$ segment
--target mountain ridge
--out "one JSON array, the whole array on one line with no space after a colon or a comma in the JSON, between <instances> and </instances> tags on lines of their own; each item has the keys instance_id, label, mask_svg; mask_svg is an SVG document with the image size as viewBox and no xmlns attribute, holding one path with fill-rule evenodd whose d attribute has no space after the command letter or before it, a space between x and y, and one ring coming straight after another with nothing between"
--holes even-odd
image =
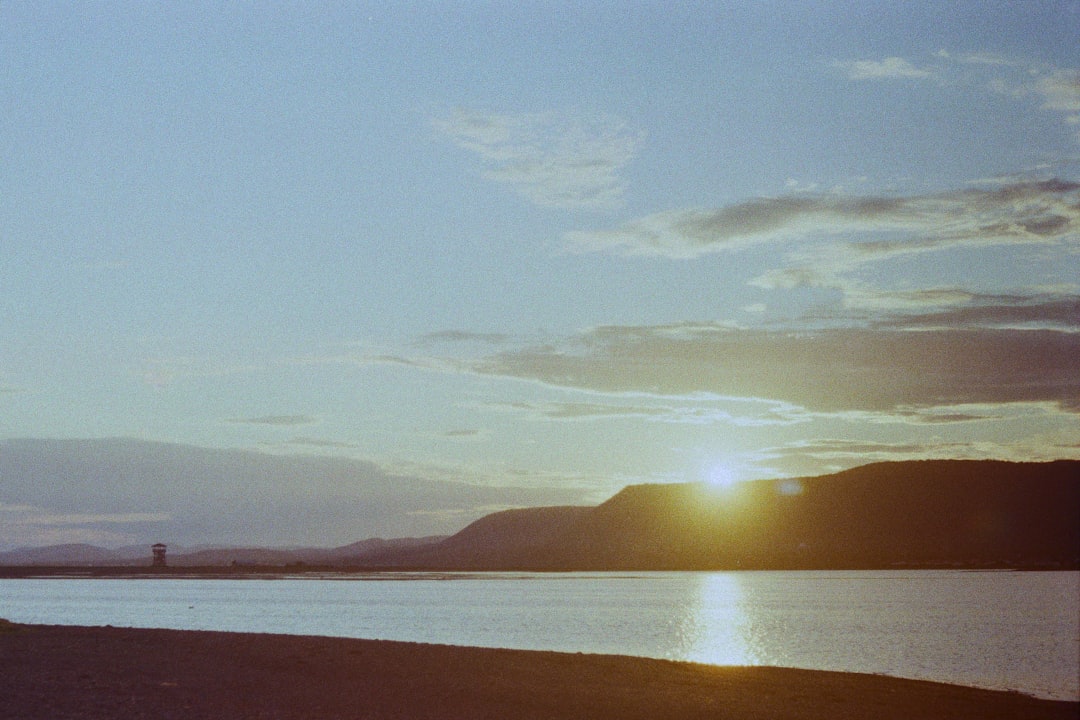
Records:
<instances>
[{"instance_id":1,"label":"mountain ridge","mask_svg":"<svg viewBox=\"0 0 1080 720\"><path fill-rule=\"evenodd\" d=\"M823 476L751 481L720 489L697 483L629 486L593 509L534 508L482 518L441 543L379 558L391 565L414 565L445 569L636 570L827 569L909 567L1080 567L1080 461L1061 460L1044 463L1015 463L999 461L938 460L870 464ZM521 528L537 524L543 514L562 527L521 540ZM478 527L486 530L486 543L474 547L471 554L462 554L462 539L476 535Z\"/></svg>"},{"instance_id":2,"label":"mountain ridge","mask_svg":"<svg viewBox=\"0 0 1080 720\"><path fill-rule=\"evenodd\" d=\"M503 510L480 517L452 535L388 539L372 538L332 548L283 548L251 547L183 548L168 561L175 566L259 565L386 569L483 570L689 570L882 568L905 567L1030 567L1080 569L1080 461L1064 460L1041 463L959 460L872 463L827 475L742 482L726 488L694 483L628 485L604 502L593 506L545 506ZM0 565L136 565L149 563L149 547L139 556L138 545L113 551L84 544L0 552Z\"/></svg>"}]
</instances>

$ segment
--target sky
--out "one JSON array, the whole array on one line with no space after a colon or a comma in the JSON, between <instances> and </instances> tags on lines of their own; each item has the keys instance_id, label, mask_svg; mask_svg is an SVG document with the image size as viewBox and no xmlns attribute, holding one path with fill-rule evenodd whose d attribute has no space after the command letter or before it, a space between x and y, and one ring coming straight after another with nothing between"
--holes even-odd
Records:
<instances>
[{"instance_id":1,"label":"sky","mask_svg":"<svg viewBox=\"0 0 1080 720\"><path fill-rule=\"evenodd\" d=\"M778 2L46 3L5 0L0 6L0 438L130 438L200 446L355 458L394 475L489 485L580 488L601 499L630 483L738 480L820 474L873 461L929 458L1080 459L1080 2Z\"/></svg>"}]
</instances>

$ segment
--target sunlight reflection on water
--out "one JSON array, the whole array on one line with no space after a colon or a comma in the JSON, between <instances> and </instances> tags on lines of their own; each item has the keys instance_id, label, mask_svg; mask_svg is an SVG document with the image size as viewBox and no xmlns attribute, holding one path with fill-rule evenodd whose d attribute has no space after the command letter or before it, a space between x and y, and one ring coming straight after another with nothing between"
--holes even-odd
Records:
<instances>
[{"instance_id":1,"label":"sunlight reflection on water","mask_svg":"<svg viewBox=\"0 0 1080 720\"><path fill-rule=\"evenodd\" d=\"M698 662L721 665L748 665L759 664L759 660L751 650L746 640L749 621L744 599L744 591L736 574L705 574L698 576L697 601L689 623L692 636L686 652L686 658Z\"/></svg>"},{"instance_id":2,"label":"sunlight reflection on water","mask_svg":"<svg viewBox=\"0 0 1080 720\"><path fill-rule=\"evenodd\" d=\"M307 634L492 647L635 655L722 665L762 665L876 673L1028 692L1057 699L1080 699L1080 572L809 571L805 572L626 573L432 573L265 579L0 579L0 616L16 622L100 625Z\"/></svg>"}]
</instances>

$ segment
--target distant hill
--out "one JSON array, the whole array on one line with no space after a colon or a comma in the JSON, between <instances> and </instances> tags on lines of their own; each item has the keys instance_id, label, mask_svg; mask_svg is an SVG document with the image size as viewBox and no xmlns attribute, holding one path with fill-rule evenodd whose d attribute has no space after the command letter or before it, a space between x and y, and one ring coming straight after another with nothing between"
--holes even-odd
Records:
<instances>
[{"instance_id":1,"label":"distant hill","mask_svg":"<svg viewBox=\"0 0 1080 720\"><path fill-rule=\"evenodd\" d=\"M352 458L208 448L121 438L96 439L0 439L0 506L38 508L45 515L70 518L82 530L96 529L125 543L140 541L192 546L337 546L359 538L446 535L495 509L583 503L590 493L583 488L493 486L418 477L391 472L373 463ZM0 535L0 549L36 544ZM121 525L104 522L111 516L126 518ZM0 521L15 517L5 511Z\"/></svg>"},{"instance_id":2,"label":"distant hill","mask_svg":"<svg viewBox=\"0 0 1080 720\"><path fill-rule=\"evenodd\" d=\"M553 550L584 523L597 509L593 507L571 506L512 509L491 514L472 523L460 532L438 543L421 547L402 550L394 549L370 553L355 561L362 564L373 564L429 566L442 568L483 569L529 567L548 567L543 559L552 557Z\"/></svg>"},{"instance_id":3,"label":"distant hill","mask_svg":"<svg viewBox=\"0 0 1080 720\"><path fill-rule=\"evenodd\" d=\"M300 548L280 549L252 547L248 548L220 548L206 549L171 555L168 565L178 567L197 567L231 565L283 566L288 565L333 566L360 562L369 555L426 546L444 540L444 535L422 538L406 538L392 539L372 538L336 548Z\"/></svg>"},{"instance_id":4,"label":"distant hill","mask_svg":"<svg viewBox=\"0 0 1080 720\"><path fill-rule=\"evenodd\" d=\"M749 482L723 489L697 484L643 485L629 486L596 508L554 507L505 511L479 519L451 538L430 546L368 557L388 566L475 569L609 570L616 569L764 569L930 567L1080 567L1080 462L1016 463L989 461L923 461L873 464L826 476Z\"/></svg>"},{"instance_id":5,"label":"distant hill","mask_svg":"<svg viewBox=\"0 0 1080 720\"><path fill-rule=\"evenodd\" d=\"M1080 461L1017 463L990 461L919 461L872 464L825 476L746 482L722 489L699 484L630 485L599 506L550 506L507 510L483 516L454 535L386 540L375 538L335 548L169 548L170 566L305 565L377 569L512 570L828 569L916 567L1007 567L1080 569ZM125 565L149 563L148 546L108 550L83 544L0 552L0 565Z\"/></svg>"},{"instance_id":6,"label":"distant hill","mask_svg":"<svg viewBox=\"0 0 1080 720\"><path fill-rule=\"evenodd\" d=\"M169 546L167 560L169 567L260 566L340 566L344 564L362 563L367 556L427 546L444 540L447 536L389 539L373 538L334 548L198 547ZM142 566L149 565L151 558L150 546L132 546L113 550L86 544L66 544L42 547L22 548L0 553L0 566L65 566L69 567Z\"/></svg>"}]
</instances>

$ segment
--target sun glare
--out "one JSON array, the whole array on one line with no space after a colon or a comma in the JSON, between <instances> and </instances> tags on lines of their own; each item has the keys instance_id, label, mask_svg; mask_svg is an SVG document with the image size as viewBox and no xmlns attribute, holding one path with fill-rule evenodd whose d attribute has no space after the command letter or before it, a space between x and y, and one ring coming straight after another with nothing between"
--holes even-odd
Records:
<instances>
[{"instance_id":1,"label":"sun glare","mask_svg":"<svg viewBox=\"0 0 1080 720\"><path fill-rule=\"evenodd\" d=\"M717 463L710 468L707 475L707 483L711 486L719 489L730 488L740 481L739 473L730 465L723 463Z\"/></svg>"}]
</instances>

